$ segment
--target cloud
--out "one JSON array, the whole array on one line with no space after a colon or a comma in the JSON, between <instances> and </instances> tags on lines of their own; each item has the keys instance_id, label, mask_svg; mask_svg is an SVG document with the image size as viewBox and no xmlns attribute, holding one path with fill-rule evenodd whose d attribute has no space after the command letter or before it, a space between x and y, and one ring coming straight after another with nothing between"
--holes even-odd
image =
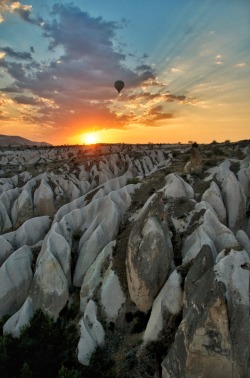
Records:
<instances>
[{"instance_id":1,"label":"cloud","mask_svg":"<svg viewBox=\"0 0 250 378\"><path fill-rule=\"evenodd\" d=\"M173 67L169 70L173 73L175 73L184 72L182 70L176 67Z\"/></svg>"},{"instance_id":2,"label":"cloud","mask_svg":"<svg viewBox=\"0 0 250 378\"><path fill-rule=\"evenodd\" d=\"M40 24L44 21L40 18L35 18L31 17L32 9L32 5L26 5L22 4L19 2L14 2L10 5L10 9L15 13L21 17L21 19L22 19L27 22L36 25L42 25Z\"/></svg>"},{"instance_id":3,"label":"cloud","mask_svg":"<svg viewBox=\"0 0 250 378\"><path fill-rule=\"evenodd\" d=\"M20 96L16 96L12 99L17 103L19 104L30 105L38 105L37 100L33 97L31 97L22 95Z\"/></svg>"},{"instance_id":4,"label":"cloud","mask_svg":"<svg viewBox=\"0 0 250 378\"><path fill-rule=\"evenodd\" d=\"M247 65L246 64L245 62L240 62L242 63L239 63L235 65L234 64L234 68L243 68Z\"/></svg>"},{"instance_id":5,"label":"cloud","mask_svg":"<svg viewBox=\"0 0 250 378\"><path fill-rule=\"evenodd\" d=\"M13 85L14 86L10 86L3 88L1 88L0 91L6 93L21 93L22 91L22 89L18 88Z\"/></svg>"},{"instance_id":6,"label":"cloud","mask_svg":"<svg viewBox=\"0 0 250 378\"><path fill-rule=\"evenodd\" d=\"M41 25L43 21L41 18L35 18L31 17L32 9L32 5L28 5L22 4L18 1L0 0L0 11L3 12L8 12L17 14L20 18L29 23L36 25ZM4 19L2 15L0 15L0 23L4 21Z\"/></svg>"},{"instance_id":7,"label":"cloud","mask_svg":"<svg viewBox=\"0 0 250 378\"><path fill-rule=\"evenodd\" d=\"M116 34L120 27L116 22L104 20L100 17L93 17L72 4L54 5L49 20L44 20L43 31L43 37L48 44L49 51L53 51L52 55L48 54L46 61L36 61L32 59L31 53L35 53L34 48L30 46L30 52L17 52L8 47L2 49L6 56L16 59L22 59L22 62L0 59L0 67L4 68L13 79L13 83L0 90L8 95L13 99L13 106L17 105L20 110L22 119L32 124L47 125L55 133L61 128L65 128L69 133L95 125L99 128L119 128L126 127L129 122L158 126L157 121L170 119L174 117L172 110L167 109L167 106L188 102L186 97L169 93L166 86L160 82L153 67L140 58L140 64L134 69L127 68L125 60L126 56L122 50L122 44L117 51ZM18 2L14 10L24 21L36 24L38 20L31 17L31 6L23 7ZM119 78L125 82L125 89L122 96L118 97L112 83ZM144 55L145 61L149 56Z\"/></svg>"},{"instance_id":8,"label":"cloud","mask_svg":"<svg viewBox=\"0 0 250 378\"><path fill-rule=\"evenodd\" d=\"M31 60L32 58L31 54L28 52L17 52L12 49L13 48L7 47L0 47L1 50L8 56L12 58L20 59L25 60Z\"/></svg>"}]
</instances>

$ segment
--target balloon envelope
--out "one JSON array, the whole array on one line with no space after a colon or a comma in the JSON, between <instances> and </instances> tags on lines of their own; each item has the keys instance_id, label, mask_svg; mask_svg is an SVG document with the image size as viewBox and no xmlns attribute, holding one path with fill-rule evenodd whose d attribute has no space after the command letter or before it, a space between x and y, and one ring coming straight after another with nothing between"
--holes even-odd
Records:
<instances>
[{"instance_id":1,"label":"balloon envelope","mask_svg":"<svg viewBox=\"0 0 250 378\"><path fill-rule=\"evenodd\" d=\"M120 80L116 80L118 81L115 81L114 86L118 92L119 94L120 92L123 88L124 86L124 82Z\"/></svg>"}]
</instances>

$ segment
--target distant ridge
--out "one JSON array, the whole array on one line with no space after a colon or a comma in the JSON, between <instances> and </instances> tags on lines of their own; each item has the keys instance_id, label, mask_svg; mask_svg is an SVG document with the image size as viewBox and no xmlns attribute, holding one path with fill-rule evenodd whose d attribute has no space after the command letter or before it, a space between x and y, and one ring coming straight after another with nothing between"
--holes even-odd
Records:
<instances>
[{"instance_id":1,"label":"distant ridge","mask_svg":"<svg viewBox=\"0 0 250 378\"><path fill-rule=\"evenodd\" d=\"M51 144L44 142L40 142L32 141L22 137L18 136L11 136L0 134L0 146L29 146L33 145L42 146L51 146Z\"/></svg>"}]
</instances>

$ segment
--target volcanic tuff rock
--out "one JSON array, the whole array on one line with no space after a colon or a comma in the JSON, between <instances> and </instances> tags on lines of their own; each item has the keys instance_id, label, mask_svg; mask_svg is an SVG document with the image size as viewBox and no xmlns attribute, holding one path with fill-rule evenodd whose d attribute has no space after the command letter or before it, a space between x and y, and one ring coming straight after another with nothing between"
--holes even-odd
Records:
<instances>
[{"instance_id":1,"label":"volcanic tuff rock","mask_svg":"<svg viewBox=\"0 0 250 378\"><path fill-rule=\"evenodd\" d=\"M157 193L144 206L129 236L127 251L126 267L128 286L131 299L141 311L146 312L152 307L153 301L159 292L167 278L173 266L173 250L171 242L171 237L167 222L167 215L162 198L162 193Z\"/></svg>"},{"instance_id":2,"label":"volcanic tuff rock","mask_svg":"<svg viewBox=\"0 0 250 378\"><path fill-rule=\"evenodd\" d=\"M27 246L23 246L13 253L3 264L0 269L0 316L6 315L8 314L12 315L21 307L28 295L30 287L32 280L32 269L31 271L32 254L30 248Z\"/></svg>"},{"instance_id":3,"label":"volcanic tuff rock","mask_svg":"<svg viewBox=\"0 0 250 378\"><path fill-rule=\"evenodd\" d=\"M161 377L161 361L163 377L219 377L230 376L246 378L248 369L250 337L249 311L250 223L250 156L247 141L241 143L221 145L222 155L209 158L214 149L210 146L200 146L203 167L211 167L206 171L202 168L186 174L183 170L191 146L171 145L140 146L111 145L24 149L0 150L0 312L11 316L4 325L4 332L19 336L22 327L28 324L37 308L66 325L68 321L79 325L78 359L80 364L74 367L80 375L100 376L90 359L98 345L98 356L105 355L106 375L139 378L148 376Z\"/></svg>"},{"instance_id":4,"label":"volcanic tuff rock","mask_svg":"<svg viewBox=\"0 0 250 378\"><path fill-rule=\"evenodd\" d=\"M218 217L221 223L226 224L227 224L227 215L222 196L221 192L217 184L213 181L212 183L211 181L210 187L204 192L202 196L202 200L207 202L211 205Z\"/></svg>"},{"instance_id":5,"label":"volcanic tuff rock","mask_svg":"<svg viewBox=\"0 0 250 378\"><path fill-rule=\"evenodd\" d=\"M90 300L87 306L83 317L80 322L81 334L80 339L78 345L78 360L84 365L89 365L90 359L93 352L97 346L102 344L104 340L105 333L103 328L101 324L97 318L97 310L96 305L94 301Z\"/></svg>"}]
</instances>

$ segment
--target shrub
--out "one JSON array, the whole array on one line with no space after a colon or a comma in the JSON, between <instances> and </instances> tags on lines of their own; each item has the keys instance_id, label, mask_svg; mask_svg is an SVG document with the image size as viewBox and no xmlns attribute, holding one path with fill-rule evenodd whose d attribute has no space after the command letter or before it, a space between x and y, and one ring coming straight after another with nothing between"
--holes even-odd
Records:
<instances>
[{"instance_id":1,"label":"shrub","mask_svg":"<svg viewBox=\"0 0 250 378\"><path fill-rule=\"evenodd\" d=\"M126 185L133 184L137 184L141 182L139 178L135 177L133 178L129 178L126 183Z\"/></svg>"},{"instance_id":2,"label":"shrub","mask_svg":"<svg viewBox=\"0 0 250 378\"><path fill-rule=\"evenodd\" d=\"M63 365L72 374L66 377L70 378L77 377L75 371L81 371L82 367L78 362L76 354L76 350L79 337L77 328L72 321L66 321L61 317L55 322L49 317L43 314L41 310L37 310L34 315L29 325L24 327L21 332L20 338L15 338L9 334L0 336L0 356L1 378L18 377L28 378L32 377L56 378Z\"/></svg>"}]
</instances>

